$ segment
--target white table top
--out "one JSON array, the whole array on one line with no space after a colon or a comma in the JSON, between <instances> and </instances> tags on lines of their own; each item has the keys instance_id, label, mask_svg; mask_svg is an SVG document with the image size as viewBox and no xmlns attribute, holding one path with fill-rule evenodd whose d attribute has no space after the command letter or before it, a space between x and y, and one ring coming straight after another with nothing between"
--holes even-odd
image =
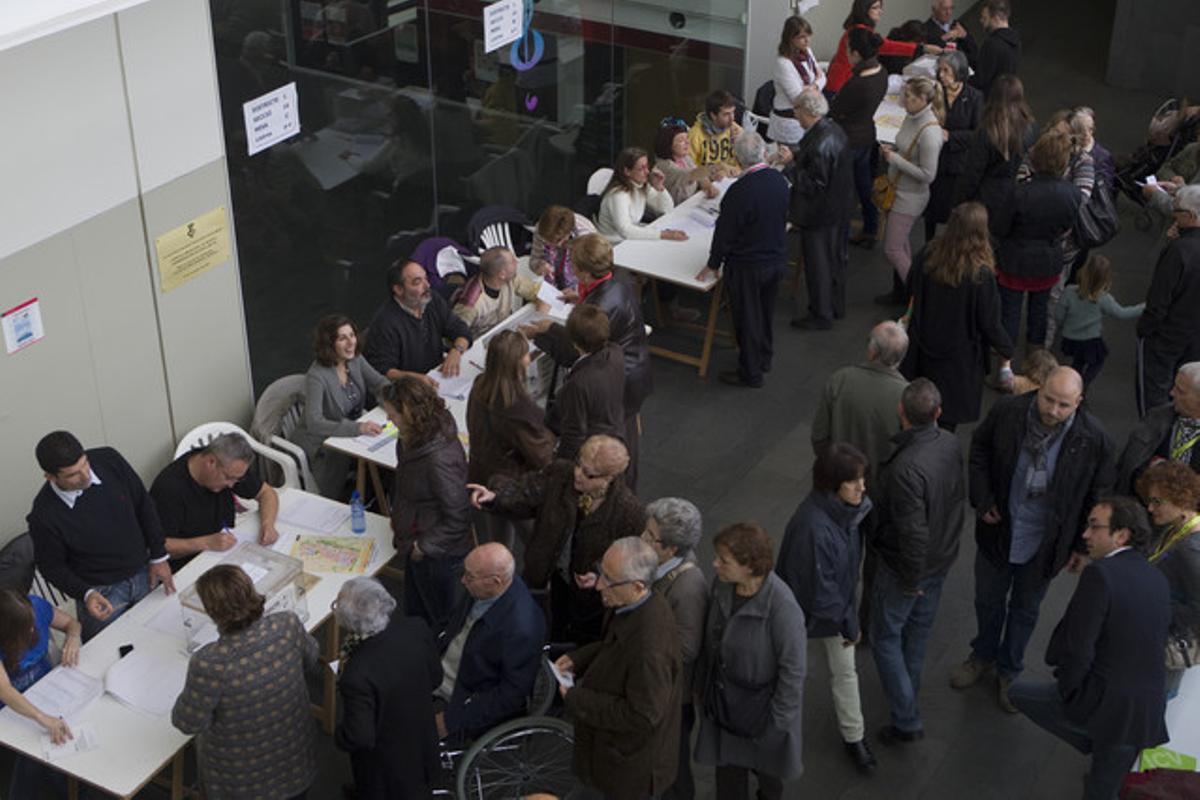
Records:
<instances>
[{"instance_id":1,"label":"white table top","mask_svg":"<svg viewBox=\"0 0 1200 800\"><path fill-rule=\"evenodd\" d=\"M133 795L167 765L176 753L192 738L174 728L168 715L159 717L136 711L106 693L91 703L71 724L92 724L100 744L97 748L51 764L52 768L121 797ZM188 660L184 641L145 626L168 600L161 586L82 647L78 668L89 675L102 678L109 667L118 660L118 646L132 643L137 651L152 653L166 659ZM42 761L41 729L7 710L0 714L0 744ZM312 631L330 615L330 605L343 584L355 574L314 573L321 578L306 594L309 617L305 627ZM376 547L366 573L374 574L395 555L388 518L368 512L366 536L375 539ZM177 591L191 584L210 567L219 562L227 553L203 552L173 577ZM320 533L279 521L280 539L272 549L288 554L297 533ZM255 541L259 527L257 512L242 515L234 530L240 539ZM280 489L281 503L287 504L290 496L307 495L299 490ZM342 529L331 535L351 535L348 517ZM321 503L338 505L325 498L307 494Z\"/></svg>"},{"instance_id":2,"label":"white table top","mask_svg":"<svg viewBox=\"0 0 1200 800\"><path fill-rule=\"evenodd\" d=\"M707 264L714 228L704 226L694 220L692 215L706 208L710 209L718 207L725 190L734 180L727 179L718 183L722 193L713 199L706 198L702 192L698 192L652 223L650 227L660 230L667 229L685 230L689 237L686 241L627 239L614 246L614 264L630 271L697 291L708 292L717 284L714 280L703 282L697 280L696 275Z\"/></svg>"}]
</instances>

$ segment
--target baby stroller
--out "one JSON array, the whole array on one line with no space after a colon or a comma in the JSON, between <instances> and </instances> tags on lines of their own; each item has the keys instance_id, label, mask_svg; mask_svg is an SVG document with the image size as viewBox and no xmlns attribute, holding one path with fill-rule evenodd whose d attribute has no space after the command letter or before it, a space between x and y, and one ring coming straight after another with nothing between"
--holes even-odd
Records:
<instances>
[{"instance_id":1,"label":"baby stroller","mask_svg":"<svg viewBox=\"0 0 1200 800\"><path fill-rule=\"evenodd\" d=\"M1150 122L1147 142L1132 153L1119 160L1116 181L1118 191L1136 204L1141 211L1135 219L1135 227L1140 231L1147 231L1154 221L1138 182L1144 182L1146 176L1157 172L1164 163L1190 142L1195 141L1200 130L1200 106L1189 106L1186 99L1169 99L1157 109Z\"/></svg>"}]
</instances>

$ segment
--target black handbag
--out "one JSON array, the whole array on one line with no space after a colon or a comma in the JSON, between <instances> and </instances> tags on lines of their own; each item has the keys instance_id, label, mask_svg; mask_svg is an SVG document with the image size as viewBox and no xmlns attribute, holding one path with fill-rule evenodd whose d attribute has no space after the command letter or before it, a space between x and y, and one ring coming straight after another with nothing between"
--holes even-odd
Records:
<instances>
[{"instance_id":1,"label":"black handbag","mask_svg":"<svg viewBox=\"0 0 1200 800\"><path fill-rule=\"evenodd\" d=\"M774 693L775 681L757 684L738 679L729 674L718 653L710 666L703 696L703 707L706 714L724 730L736 736L749 739L756 739L766 732L770 718L770 705Z\"/></svg>"},{"instance_id":2,"label":"black handbag","mask_svg":"<svg viewBox=\"0 0 1200 800\"><path fill-rule=\"evenodd\" d=\"M1079 207L1074 230L1076 240L1081 249L1086 249L1100 247L1112 239L1119 229L1119 220L1113 194L1101 179L1097 179L1088 200Z\"/></svg>"}]
</instances>

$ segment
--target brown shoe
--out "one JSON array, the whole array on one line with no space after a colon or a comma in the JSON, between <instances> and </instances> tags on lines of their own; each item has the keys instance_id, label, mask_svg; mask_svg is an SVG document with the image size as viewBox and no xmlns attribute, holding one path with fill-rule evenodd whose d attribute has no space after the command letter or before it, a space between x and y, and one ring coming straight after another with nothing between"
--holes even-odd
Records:
<instances>
[{"instance_id":1,"label":"brown shoe","mask_svg":"<svg viewBox=\"0 0 1200 800\"><path fill-rule=\"evenodd\" d=\"M1018 709L1011 703L1009 696L1009 690L1013 682L1012 678L998 677L998 687L997 698L999 707L1004 711L1010 714L1014 714L1018 713Z\"/></svg>"},{"instance_id":2,"label":"brown shoe","mask_svg":"<svg viewBox=\"0 0 1200 800\"><path fill-rule=\"evenodd\" d=\"M957 689L964 689L974 685L986 674L992 669L992 665L984 663L970 657L952 670L950 678L951 687Z\"/></svg>"}]
</instances>

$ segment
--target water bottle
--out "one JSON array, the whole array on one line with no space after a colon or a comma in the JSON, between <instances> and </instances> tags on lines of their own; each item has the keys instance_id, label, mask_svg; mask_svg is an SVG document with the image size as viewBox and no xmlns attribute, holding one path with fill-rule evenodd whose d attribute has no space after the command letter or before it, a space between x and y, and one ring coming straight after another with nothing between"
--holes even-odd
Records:
<instances>
[{"instance_id":1,"label":"water bottle","mask_svg":"<svg viewBox=\"0 0 1200 800\"><path fill-rule=\"evenodd\" d=\"M365 510L360 493L357 490L352 493L350 501L351 517L351 529L354 534L364 534L366 530L366 525Z\"/></svg>"}]
</instances>

